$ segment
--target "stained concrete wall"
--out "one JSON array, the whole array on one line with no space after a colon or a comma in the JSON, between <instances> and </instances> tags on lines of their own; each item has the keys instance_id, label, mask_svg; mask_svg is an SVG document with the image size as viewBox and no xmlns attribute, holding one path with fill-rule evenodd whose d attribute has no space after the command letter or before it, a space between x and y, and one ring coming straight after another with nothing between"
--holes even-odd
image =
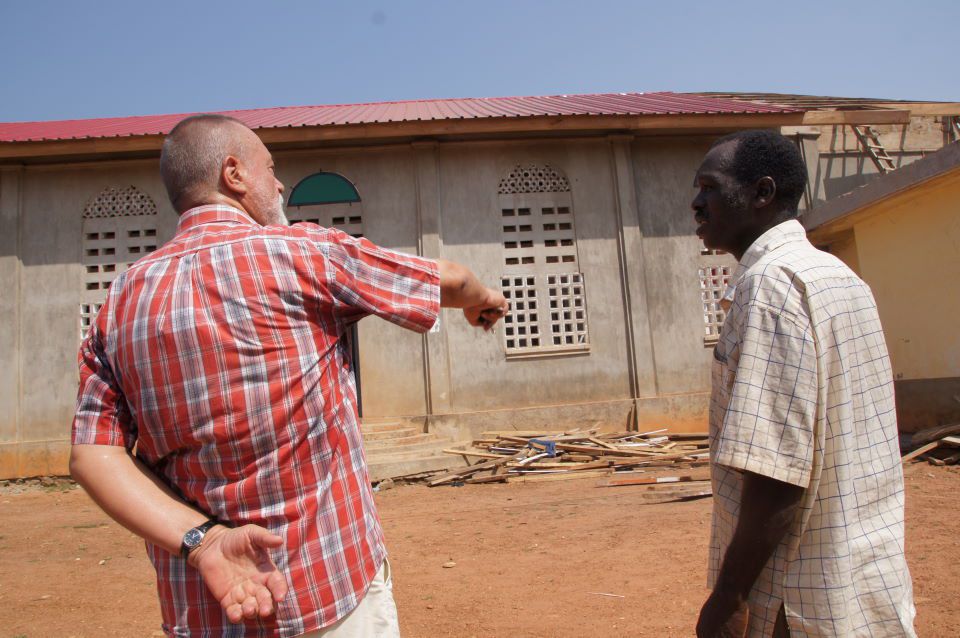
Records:
<instances>
[{"instance_id":1,"label":"stained concrete wall","mask_svg":"<svg viewBox=\"0 0 960 638\"><path fill-rule=\"evenodd\" d=\"M20 404L20 277L19 241L20 235L20 222L19 218L22 171L17 168L0 170L0 287L3 303L0 303L0 476L18 476L20 428L19 408Z\"/></svg>"},{"instance_id":2,"label":"stained concrete wall","mask_svg":"<svg viewBox=\"0 0 960 638\"><path fill-rule=\"evenodd\" d=\"M362 193L364 234L375 242L394 249L464 262L490 285L498 285L503 263L497 185L517 163L551 164L570 179L580 270L584 275L590 336L589 352L520 359L506 358L502 332L487 335L467 326L459 311L443 310L443 330L425 337L369 317L360 323L360 372L365 416L418 418L426 428L460 439L488 428L565 427L593 423L620 428L629 426L704 429L709 384L697 279L698 246L689 209L692 176L710 140L705 137L652 140L613 135L607 138L404 144L381 147L276 152L278 177L290 187L313 171L335 171L351 179ZM11 302L0 306L0 436L0 477L65 472L77 383L78 310L83 284L81 229L83 206L105 188L135 186L156 202L159 241L172 237L177 221L159 181L157 159L3 169L0 173L0 285Z\"/></svg>"},{"instance_id":3,"label":"stained concrete wall","mask_svg":"<svg viewBox=\"0 0 960 638\"><path fill-rule=\"evenodd\" d=\"M77 350L79 343L78 309L83 273L81 262L81 214L85 204L107 186L133 185L150 195L158 205L158 235L161 240L172 236L177 217L165 204L155 162L136 162L85 167L57 168L31 168L3 171L2 234L9 245L16 238L16 251L11 245L0 249L4 262L0 269L10 286L3 289L14 292L13 314L1 347L7 381L2 384L0 411L7 419L0 436L0 476L62 472L66 466L69 430L78 383Z\"/></svg>"},{"instance_id":4,"label":"stained concrete wall","mask_svg":"<svg viewBox=\"0 0 960 638\"><path fill-rule=\"evenodd\" d=\"M709 392L709 363L713 349L703 347L703 320L697 270L701 241L694 235L695 223L690 205L695 193L693 186L694 175L709 146L709 141L682 139L637 141L633 147L639 207L639 229L643 235L644 253L642 263L637 265L638 271L642 271L648 296L649 322L656 366L656 391L658 395L696 391Z\"/></svg>"},{"instance_id":5,"label":"stained concrete wall","mask_svg":"<svg viewBox=\"0 0 960 638\"><path fill-rule=\"evenodd\" d=\"M501 330L495 335L479 334L452 311L448 316L446 333L449 344L451 392L450 411L487 410L630 398L623 352L625 342L623 301L620 292L620 275L611 255L616 253L615 239L617 230L609 168L609 150L606 142L585 142L493 145L441 147L440 153L443 256L473 266L482 280L495 285L504 271L497 184L517 164L545 164L562 169L570 181L580 271L584 274L590 334L590 353L553 356L536 359L505 359Z\"/></svg>"}]
</instances>

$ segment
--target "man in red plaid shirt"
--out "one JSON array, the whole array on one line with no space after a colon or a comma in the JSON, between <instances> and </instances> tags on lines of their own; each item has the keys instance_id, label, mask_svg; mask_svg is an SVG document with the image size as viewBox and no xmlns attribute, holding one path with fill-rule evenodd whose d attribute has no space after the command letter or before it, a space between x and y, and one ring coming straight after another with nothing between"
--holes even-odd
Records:
<instances>
[{"instance_id":1,"label":"man in red plaid shirt","mask_svg":"<svg viewBox=\"0 0 960 638\"><path fill-rule=\"evenodd\" d=\"M343 338L353 323L370 314L422 333L436 324L441 306L462 308L469 324L489 330L508 309L500 292L484 287L464 266L392 252L334 230L307 224L289 226L282 208L283 185L274 177L272 156L254 133L234 119L207 115L184 119L166 138L161 159L161 176L180 219L176 237L118 277L81 348L79 398L73 429L71 472L108 515L144 539L156 572L165 633L172 636L394 636L399 635L383 538L366 469L349 348Z\"/></svg>"}]
</instances>

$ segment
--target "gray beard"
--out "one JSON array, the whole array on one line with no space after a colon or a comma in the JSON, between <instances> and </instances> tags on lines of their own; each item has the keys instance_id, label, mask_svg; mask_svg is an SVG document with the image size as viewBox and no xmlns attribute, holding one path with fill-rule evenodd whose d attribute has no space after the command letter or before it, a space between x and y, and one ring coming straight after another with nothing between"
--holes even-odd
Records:
<instances>
[{"instance_id":1,"label":"gray beard","mask_svg":"<svg viewBox=\"0 0 960 638\"><path fill-rule=\"evenodd\" d=\"M269 211L268 225L279 226L289 226L290 224L284 210L284 203L282 195L278 193L278 197L273 208Z\"/></svg>"}]
</instances>

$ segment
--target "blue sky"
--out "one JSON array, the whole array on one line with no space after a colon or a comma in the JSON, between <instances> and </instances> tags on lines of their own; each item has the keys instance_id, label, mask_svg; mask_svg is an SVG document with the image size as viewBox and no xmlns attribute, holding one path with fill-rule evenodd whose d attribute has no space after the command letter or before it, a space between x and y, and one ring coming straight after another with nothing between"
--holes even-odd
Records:
<instances>
[{"instance_id":1,"label":"blue sky","mask_svg":"<svg viewBox=\"0 0 960 638\"><path fill-rule=\"evenodd\" d=\"M767 91L849 96L960 101L960 40L955 3L944 0L892 1L671 1L473 1L285 0L190 2L0 0L0 57L5 63L0 82L0 121L46 120L279 106L432 98L632 91Z\"/></svg>"}]
</instances>

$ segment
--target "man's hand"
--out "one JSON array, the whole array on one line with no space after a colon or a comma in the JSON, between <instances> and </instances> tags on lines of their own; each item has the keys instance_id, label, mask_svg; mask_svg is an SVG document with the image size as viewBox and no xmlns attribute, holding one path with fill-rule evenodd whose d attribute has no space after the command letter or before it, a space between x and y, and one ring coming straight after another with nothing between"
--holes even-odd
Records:
<instances>
[{"instance_id":1,"label":"man's hand","mask_svg":"<svg viewBox=\"0 0 960 638\"><path fill-rule=\"evenodd\" d=\"M485 331L491 330L498 320L509 312L509 304L500 291L485 287L470 270L460 264L442 259L437 260L441 292L440 306L462 308L469 325L483 327Z\"/></svg>"},{"instance_id":2,"label":"man's hand","mask_svg":"<svg viewBox=\"0 0 960 638\"><path fill-rule=\"evenodd\" d=\"M483 303L462 309L469 324L473 326L482 327L486 331L491 330L498 320L505 316L509 310L509 304L500 292L490 288L486 288L487 296Z\"/></svg>"},{"instance_id":3,"label":"man's hand","mask_svg":"<svg viewBox=\"0 0 960 638\"><path fill-rule=\"evenodd\" d=\"M746 601L733 595L727 594L715 589L702 607L696 629L697 638L743 638L747 635L749 615L749 609Z\"/></svg>"},{"instance_id":4,"label":"man's hand","mask_svg":"<svg viewBox=\"0 0 960 638\"><path fill-rule=\"evenodd\" d=\"M283 539L256 525L247 525L237 528L229 528L218 525L208 531L201 545L190 553L188 562L199 571L207 587L218 600L231 622L240 623L243 619L266 618L275 612L275 602L281 601L286 595L288 587L285 579L269 556L267 549L283 546Z\"/></svg>"},{"instance_id":5,"label":"man's hand","mask_svg":"<svg viewBox=\"0 0 960 638\"><path fill-rule=\"evenodd\" d=\"M720 567L714 590L702 608L697 628L697 637L743 637L747 629L748 611L746 601L758 577L793 524L804 492L803 488L750 472L743 472L743 483L740 512L737 525Z\"/></svg>"}]
</instances>

